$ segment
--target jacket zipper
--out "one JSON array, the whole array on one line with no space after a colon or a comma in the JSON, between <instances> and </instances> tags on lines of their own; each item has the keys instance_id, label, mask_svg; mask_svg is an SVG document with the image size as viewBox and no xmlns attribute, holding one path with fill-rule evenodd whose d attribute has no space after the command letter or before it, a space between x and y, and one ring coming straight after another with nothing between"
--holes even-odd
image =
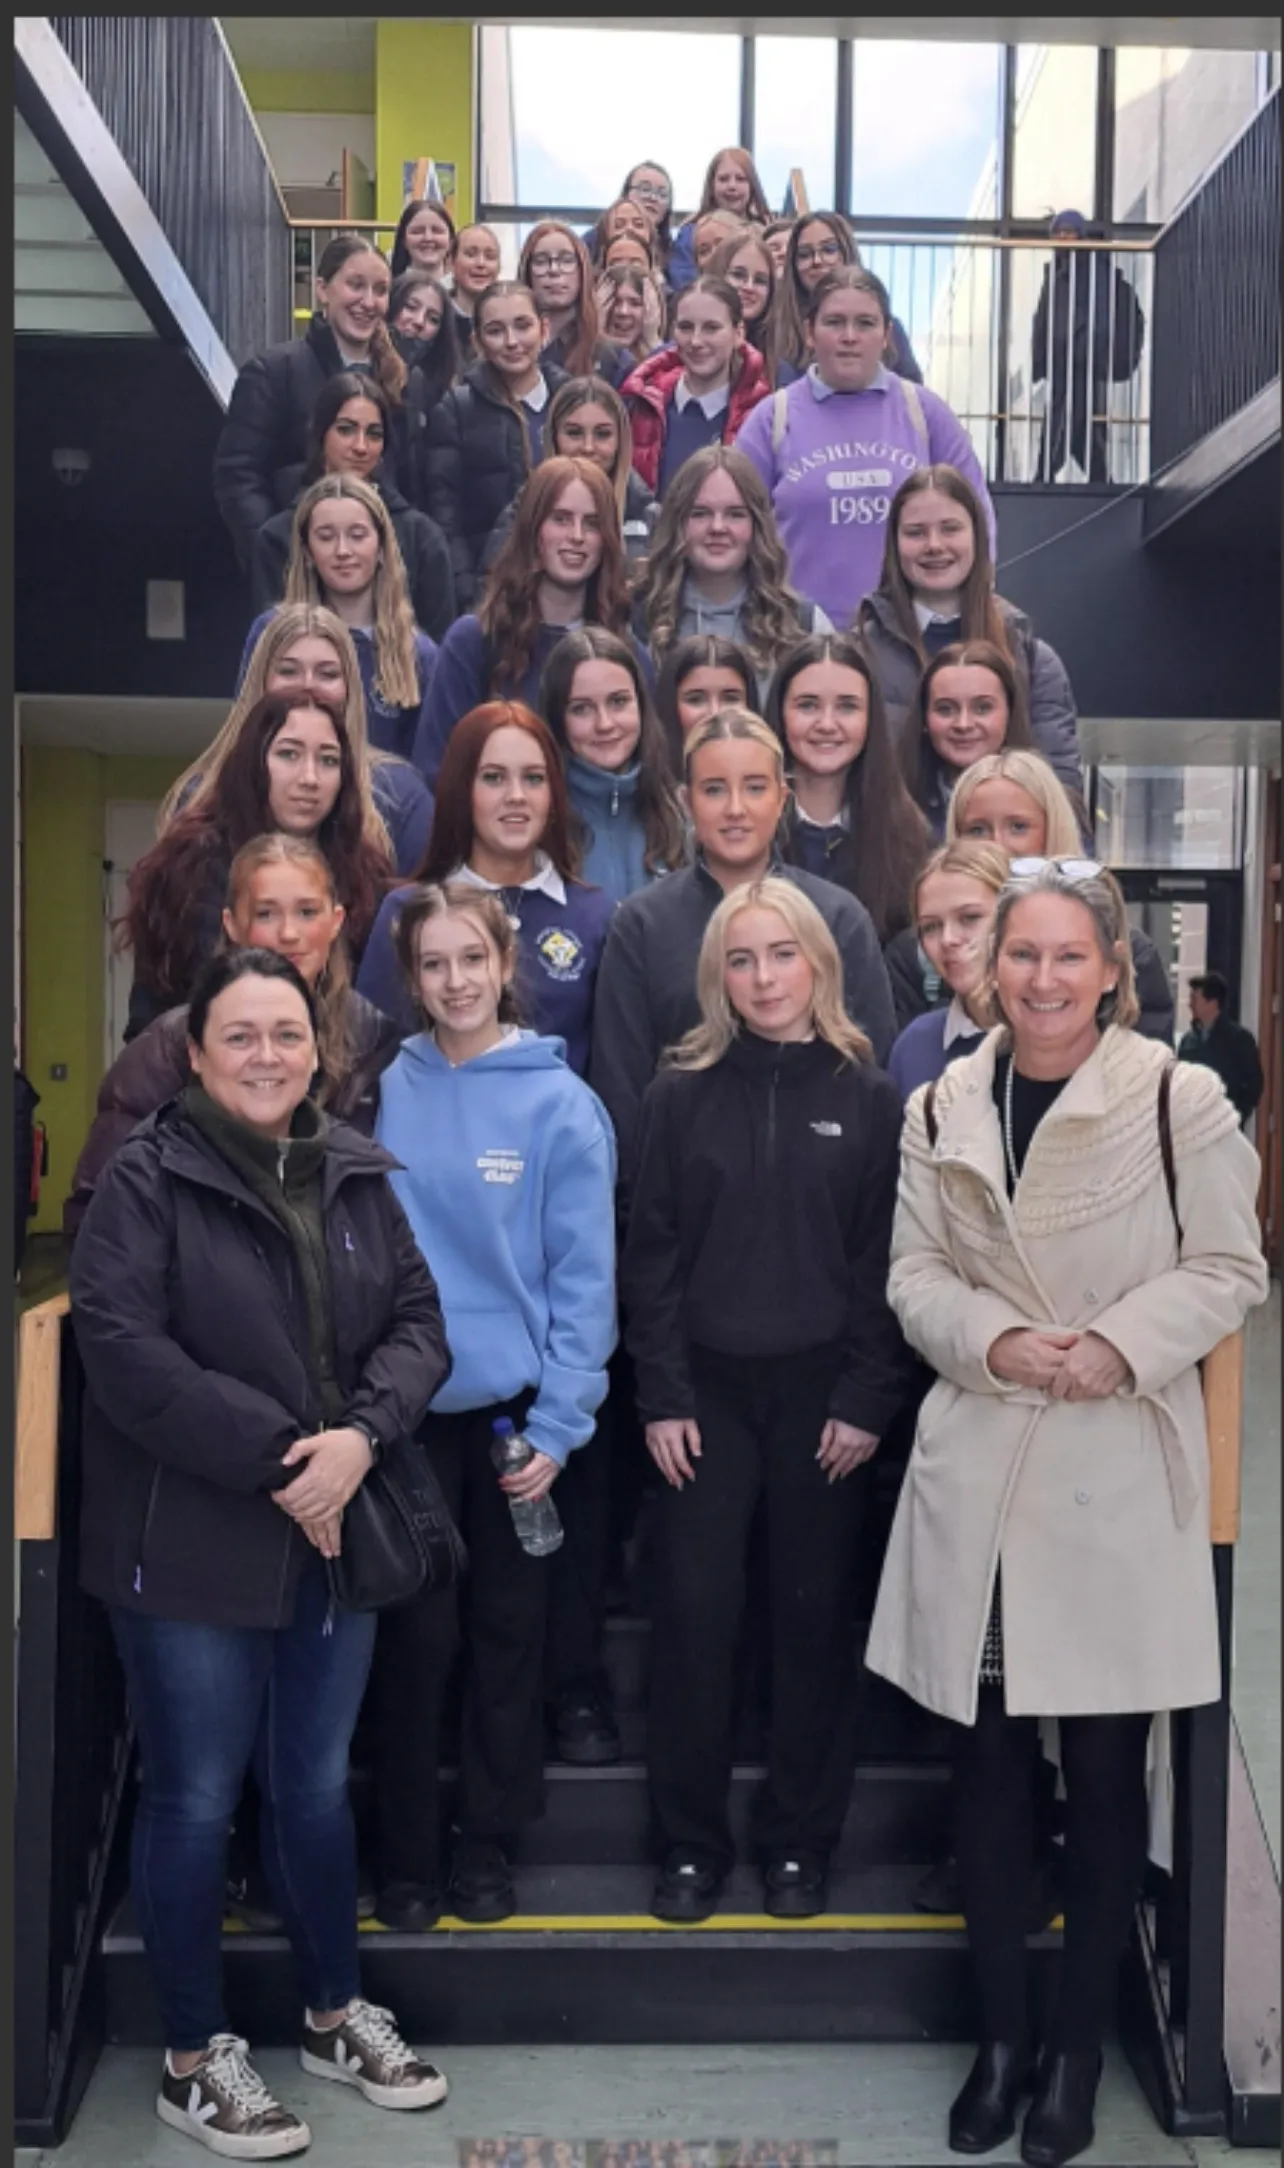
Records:
<instances>
[{"instance_id":1,"label":"jacket zipper","mask_svg":"<svg viewBox=\"0 0 1284 2168\"><path fill-rule=\"evenodd\" d=\"M777 1091L781 1061L783 1057L783 1050L778 1050L773 1063L769 1084L767 1138L767 1167L769 1172L774 1167L776 1139Z\"/></svg>"},{"instance_id":2,"label":"jacket zipper","mask_svg":"<svg viewBox=\"0 0 1284 2168\"><path fill-rule=\"evenodd\" d=\"M161 1466L157 1466L153 1473L146 1512L139 1542L133 1586L133 1593L142 1593L142 1569L162 1472Z\"/></svg>"}]
</instances>

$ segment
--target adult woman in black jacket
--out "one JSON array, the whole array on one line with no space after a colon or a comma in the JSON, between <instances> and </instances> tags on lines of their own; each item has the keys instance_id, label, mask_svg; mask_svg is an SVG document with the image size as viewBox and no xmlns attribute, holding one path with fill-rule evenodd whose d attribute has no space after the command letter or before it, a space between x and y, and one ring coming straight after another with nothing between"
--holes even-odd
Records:
<instances>
[{"instance_id":1,"label":"adult woman in black jacket","mask_svg":"<svg viewBox=\"0 0 1284 2168\"><path fill-rule=\"evenodd\" d=\"M663 1919L708 1918L734 1855L727 1810L731 1771L734 1663L754 1506L765 1495L772 1673L771 1733L755 1831L769 1913L802 1918L825 1910L827 1867L845 1816L855 1756L851 1560L862 1493L854 1472L872 1456L907 1387L909 1365L885 1296L901 1114L895 1086L874 1066L869 1041L845 1013L839 951L817 907L790 881L770 877L730 890L707 925L698 971L701 1021L673 1051L645 1097L637 1178L622 1264L621 1289L647 1445L665 1480L659 1506L648 1753L653 1809L666 1853L651 1907Z\"/></svg>"},{"instance_id":2,"label":"adult woman in black jacket","mask_svg":"<svg viewBox=\"0 0 1284 2168\"><path fill-rule=\"evenodd\" d=\"M472 334L484 357L466 370L462 382L444 395L429 414L426 459L427 510L446 534L451 547L457 608L466 612L476 599L485 548L496 521L520 492L543 447L533 420L566 378L566 371L540 358L544 327L527 288L506 280L489 289L477 302ZM520 335L526 341L519 356L513 356Z\"/></svg>"},{"instance_id":3,"label":"adult woman in black jacket","mask_svg":"<svg viewBox=\"0 0 1284 2168\"><path fill-rule=\"evenodd\" d=\"M291 502L316 396L327 378L353 367L369 371L399 408L406 381L406 367L394 348L386 322L391 279L386 259L368 239L352 233L335 235L323 251L316 268L317 308L303 340L292 339L251 358L238 375L216 450L213 475L215 499L234 540L239 560L248 571L254 535L273 515ZM386 452L387 471L400 481L409 450L398 426L398 441Z\"/></svg>"},{"instance_id":4,"label":"adult woman in black jacket","mask_svg":"<svg viewBox=\"0 0 1284 2168\"><path fill-rule=\"evenodd\" d=\"M410 504L384 466L385 453L394 433L394 411L380 385L366 373L342 371L321 386L310 418L305 459L291 505L266 522L254 540L251 564L252 603L257 614L274 608L284 596L298 498L315 482L328 475L352 476L376 489L389 515L402 562L406 589L415 623L439 644L455 617L454 579L447 539L436 522Z\"/></svg>"},{"instance_id":5,"label":"adult woman in black jacket","mask_svg":"<svg viewBox=\"0 0 1284 2168\"><path fill-rule=\"evenodd\" d=\"M344 1511L386 1442L411 1434L450 1366L436 1289L385 1176L392 1162L378 1146L322 1116L306 1096L317 1053L312 998L291 963L253 948L215 959L195 986L188 1024L195 1082L124 1144L96 1189L72 1259L72 1315L86 1376L82 1584L107 1605L142 1743L141 1793L134 1826L133 1895L161 2001L167 2051L156 2111L166 2123L233 2157L280 2158L308 2145L307 2126L271 2098L223 2014L220 1951L228 1825L252 1758L263 1797L266 1868L303 1976L303 2066L388 2107L424 2107L445 2096L445 2080L402 2042L391 2016L361 1999L357 1960L355 1847L347 1791L348 1750L373 1651L375 1615L335 1608L324 1562L340 1553Z\"/></svg>"}]
</instances>

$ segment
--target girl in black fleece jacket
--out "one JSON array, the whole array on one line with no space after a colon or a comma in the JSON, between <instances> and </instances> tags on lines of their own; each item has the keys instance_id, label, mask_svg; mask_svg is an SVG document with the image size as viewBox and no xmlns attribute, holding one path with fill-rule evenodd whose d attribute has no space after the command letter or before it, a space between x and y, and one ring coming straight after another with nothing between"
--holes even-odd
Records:
<instances>
[{"instance_id":1,"label":"girl in black fleece jacket","mask_svg":"<svg viewBox=\"0 0 1284 2168\"><path fill-rule=\"evenodd\" d=\"M698 964L701 1020L646 1092L637 1178L620 1282L648 1447L666 1481L660 1500L648 1758L654 1813L667 1852L651 1907L662 1919L709 1917L734 1856L727 1815L732 1752L733 1672L751 1520L759 1493L767 1495L772 1681L771 1734L756 1831L770 1913L797 1918L825 1910L827 1864L844 1819L854 1764L854 1653L848 1613L861 1485L854 1473L872 1456L907 1387L908 1360L884 1294L898 1169L899 1097L844 1010L839 952L819 910L791 881L770 877L731 891L710 920Z\"/></svg>"}]
</instances>

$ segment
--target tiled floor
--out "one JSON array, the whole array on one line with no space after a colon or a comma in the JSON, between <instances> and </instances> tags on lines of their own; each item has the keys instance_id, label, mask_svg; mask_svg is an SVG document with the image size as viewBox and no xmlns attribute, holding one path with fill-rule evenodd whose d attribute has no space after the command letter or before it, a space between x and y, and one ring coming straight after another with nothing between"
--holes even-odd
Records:
<instances>
[{"instance_id":1,"label":"tiled floor","mask_svg":"<svg viewBox=\"0 0 1284 2168\"><path fill-rule=\"evenodd\" d=\"M308 2168L462 2168L470 2137L501 2134L565 2139L573 2146L612 2137L686 2142L755 2138L830 2140L840 2168L943 2162L945 2112L968 2061L963 2047L932 2045L894 2047L453 2049L444 2059L453 2085L450 2100L430 2115L399 2118L370 2109L349 2093L305 2077L285 2052L264 2053L260 2063L267 2081L307 2117L315 2133ZM1277 1863L1280 1856L1280 1288L1250 1323L1242 1530L1237 1566L1234 1704L1251 1774ZM18 2168L190 2168L203 2156L191 2142L164 2129L150 2111L158 2060L149 2051L115 2050L103 2057L71 2136L58 2153L17 2155ZM1159 2132L1123 2058L1112 2053L1101 2092L1097 2142L1083 2167L1160 2168L1187 2162L1199 2168L1230 2162L1230 2148L1219 2141L1177 2141ZM1019 2158L1011 2145L987 2157L999 2164Z\"/></svg>"}]
</instances>

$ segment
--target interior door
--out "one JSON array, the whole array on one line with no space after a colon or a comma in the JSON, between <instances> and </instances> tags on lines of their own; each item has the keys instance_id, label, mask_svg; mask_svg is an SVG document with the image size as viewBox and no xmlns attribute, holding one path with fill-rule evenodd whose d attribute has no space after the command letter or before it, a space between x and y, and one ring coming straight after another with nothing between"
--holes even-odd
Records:
<instances>
[{"instance_id":1,"label":"interior door","mask_svg":"<svg viewBox=\"0 0 1284 2168\"><path fill-rule=\"evenodd\" d=\"M1180 1036L1190 1024L1189 978L1214 969L1225 975L1235 1005L1240 980L1242 924L1242 877L1238 874L1145 871L1122 871L1118 876L1131 922L1146 933L1158 949L1173 992L1175 1033Z\"/></svg>"},{"instance_id":2,"label":"interior door","mask_svg":"<svg viewBox=\"0 0 1284 2168\"><path fill-rule=\"evenodd\" d=\"M125 911L127 878L133 866L155 841L158 802L108 801L105 807L103 869L105 989L104 1008L104 1067L110 1067L123 1047L133 975L132 951L118 952L112 930Z\"/></svg>"}]
</instances>

